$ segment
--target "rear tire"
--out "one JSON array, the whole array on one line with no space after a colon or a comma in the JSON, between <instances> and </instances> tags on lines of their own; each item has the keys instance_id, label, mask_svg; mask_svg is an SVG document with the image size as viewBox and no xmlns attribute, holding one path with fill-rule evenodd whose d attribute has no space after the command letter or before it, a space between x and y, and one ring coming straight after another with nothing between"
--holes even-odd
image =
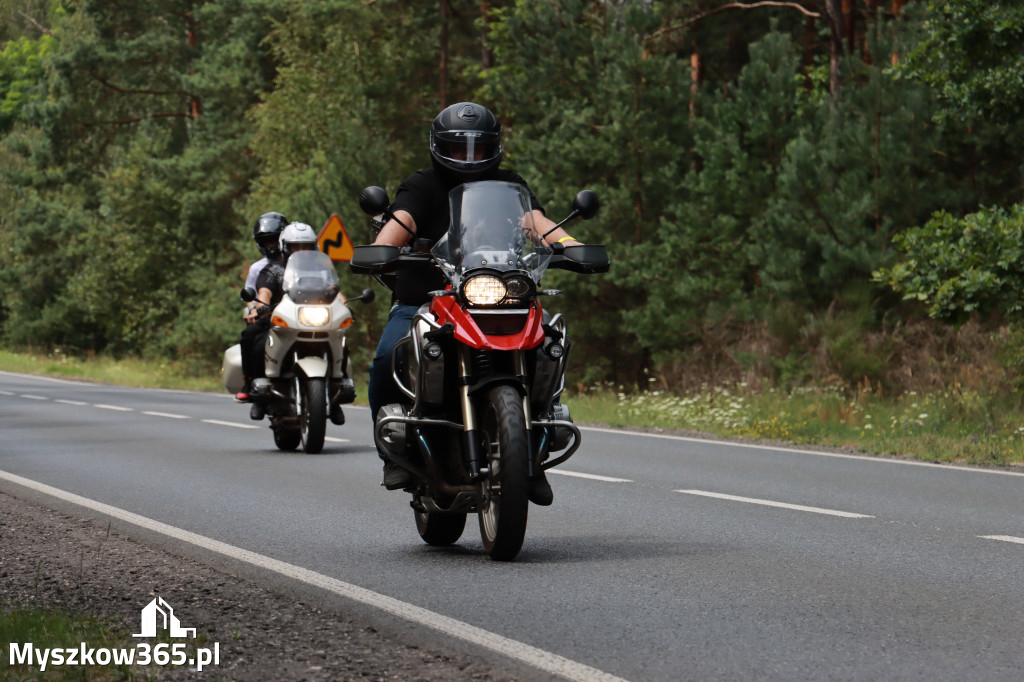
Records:
<instances>
[{"instance_id":1,"label":"rear tire","mask_svg":"<svg viewBox=\"0 0 1024 682\"><path fill-rule=\"evenodd\" d=\"M304 451L308 454L316 454L322 451L325 439L327 412L326 381L322 378L310 378L300 383L300 390L305 390L299 416L301 437Z\"/></svg>"},{"instance_id":2,"label":"rear tire","mask_svg":"<svg viewBox=\"0 0 1024 682\"><path fill-rule=\"evenodd\" d=\"M416 526L421 538L428 544L434 546L448 546L457 542L463 533L465 527L467 515L463 513L448 514L427 512L415 511Z\"/></svg>"},{"instance_id":3,"label":"rear tire","mask_svg":"<svg viewBox=\"0 0 1024 682\"><path fill-rule=\"evenodd\" d=\"M520 393L510 386L498 385L489 390L482 413L481 428L488 442L488 478L481 483L481 498L479 516L481 535L485 550L492 559L506 562L514 559L520 550L525 537L529 503L528 460L530 456L530 441Z\"/></svg>"},{"instance_id":4,"label":"rear tire","mask_svg":"<svg viewBox=\"0 0 1024 682\"><path fill-rule=\"evenodd\" d=\"M301 441L301 435L299 431L291 429L287 430L282 428L275 428L273 432L275 445L282 451L293 451L297 449Z\"/></svg>"}]
</instances>

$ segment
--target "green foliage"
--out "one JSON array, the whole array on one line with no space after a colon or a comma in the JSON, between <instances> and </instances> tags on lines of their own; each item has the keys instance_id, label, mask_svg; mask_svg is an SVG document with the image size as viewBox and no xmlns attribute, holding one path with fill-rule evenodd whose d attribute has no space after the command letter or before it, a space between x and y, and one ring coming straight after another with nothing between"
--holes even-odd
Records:
<instances>
[{"instance_id":1,"label":"green foliage","mask_svg":"<svg viewBox=\"0 0 1024 682\"><path fill-rule=\"evenodd\" d=\"M945 105L941 115L964 120L984 120L1019 125L1024 113L1024 55L1020 48L1024 41L1024 6L1017 0L930 0L924 26L926 37L899 67L898 72L906 77L920 79L934 88Z\"/></svg>"},{"instance_id":2,"label":"green foliage","mask_svg":"<svg viewBox=\"0 0 1024 682\"><path fill-rule=\"evenodd\" d=\"M42 60L55 49L53 36L44 35L35 41L23 36L6 44L0 52L0 133L9 131L15 122L21 119L22 112L27 103L41 96L39 85L44 73Z\"/></svg>"},{"instance_id":3,"label":"green foliage","mask_svg":"<svg viewBox=\"0 0 1024 682\"><path fill-rule=\"evenodd\" d=\"M571 382L609 379L646 386L649 371L670 384L697 362L710 377L762 370L786 386L827 371L850 383L892 375L886 344L864 341L908 309L879 285L900 280L906 294L954 320L974 311L1017 315L1014 233L999 234L1019 218L980 207L1021 203L1021 9L1007 0L981 5L963 0L911 3L900 15L859 13L854 50L841 65L844 86L837 97L828 91L827 29L786 5L700 15L715 7L696 0L597 2L586 0L450 0L446 17L427 0L171 0L167 2L74 0L51 12L48 0L0 0L5 16L33 18L0 26L0 287L0 337L8 344L149 355L198 366L237 337L239 272L257 257L247 230L256 216L273 209L318 228L336 212L357 244L370 239L356 197L370 183L392 190L408 173L429 164L426 130L441 105L475 99L495 109L506 130L506 166L521 172L554 219L562 218L579 189L596 189L604 205L595 219L568 226L580 240L609 245L613 271L597 278L553 272L544 284L567 293L548 302L552 312L567 312L574 346ZM379 303L358 316L358 346L372 346L388 306ZM893 242L935 256L895 265ZM368 285L341 266L346 293ZM924 246L928 234L946 231L954 244ZM958 230L953 216L969 215L978 226ZM768 328L760 344L738 337ZM702 56L699 84L689 58Z\"/></svg>"},{"instance_id":4,"label":"green foliage","mask_svg":"<svg viewBox=\"0 0 1024 682\"><path fill-rule=\"evenodd\" d=\"M973 312L985 316L995 313L1020 320L1024 309L1021 297L1024 281L1024 205L1015 205L1008 210L998 207L987 208L959 219L942 210L923 226L907 231L896 238L896 244L904 258L890 268L878 270L874 275L876 281L887 283L907 299L915 299L924 303L931 316L962 324Z\"/></svg>"}]
</instances>

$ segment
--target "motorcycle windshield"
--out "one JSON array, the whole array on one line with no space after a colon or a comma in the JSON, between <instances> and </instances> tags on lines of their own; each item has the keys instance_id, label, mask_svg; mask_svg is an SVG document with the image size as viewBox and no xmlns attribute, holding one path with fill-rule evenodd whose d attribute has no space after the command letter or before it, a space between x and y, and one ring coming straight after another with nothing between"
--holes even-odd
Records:
<instances>
[{"instance_id":1,"label":"motorcycle windshield","mask_svg":"<svg viewBox=\"0 0 1024 682\"><path fill-rule=\"evenodd\" d=\"M318 251L298 251L289 256L285 270L283 282L283 292L296 303L305 304L330 304L339 292L339 282L333 262L326 254Z\"/></svg>"},{"instance_id":2,"label":"motorcycle windshield","mask_svg":"<svg viewBox=\"0 0 1024 682\"><path fill-rule=\"evenodd\" d=\"M539 282L552 256L551 248L543 245L541 237L533 221L529 191L520 184L496 181L482 181L460 185L449 192L451 222L447 234L434 245L432 253L449 279L457 286L465 273L478 268L487 268L501 271L520 270L530 273L535 282Z\"/></svg>"}]
</instances>

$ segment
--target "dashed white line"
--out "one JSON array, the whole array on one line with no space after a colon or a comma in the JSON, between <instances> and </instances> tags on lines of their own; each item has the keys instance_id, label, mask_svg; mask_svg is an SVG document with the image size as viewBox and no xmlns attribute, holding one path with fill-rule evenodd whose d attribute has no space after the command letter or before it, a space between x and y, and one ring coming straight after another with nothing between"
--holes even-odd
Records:
<instances>
[{"instance_id":1,"label":"dashed white line","mask_svg":"<svg viewBox=\"0 0 1024 682\"><path fill-rule=\"evenodd\" d=\"M103 404L94 404L93 407L109 410L115 411L128 412L135 411L131 408L115 405Z\"/></svg>"},{"instance_id":2,"label":"dashed white line","mask_svg":"<svg viewBox=\"0 0 1024 682\"><path fill-rule=\"evenodd\" d=\"M78 406L85 406L89 404L83 401L79 401L66 399L56 399L54 402L62 404Z\"/></svg>"},{"instance_id":3,"label":"dashed white line","mask_svg":"<svg viewBox=\"0 0 1024 682\"><path fill-rule=\"evenodd\" d=\"M17 395L16 393L4 390L0 390L0 395L10 396L14 396Z\"/></svg>"},{"instance_id":4,"label":"dashed white line","mask_svg":"<svg viewBox=\"0 0 1024 682\"><path fill-rule=\"evenodd\" d=\"M580 682L625 682L622 678L547 651L367 589L291 564L203 536L84 497L0 470L0 478L95 511L120 520L249 564L325 590L424 627L506 656L545 672L549 675Z\"/></svg>"},{"instance_id":5,"label":"dashed white line","mask_svg":"<svg viewBox=\"0 0 1024 682\"><path fill-rule=\"evenodd\" d=\"M340 443L350 443L351 441L350 439L346 439L334 437L325 436L324 440L326 441Z\"/></svg>"},{"instance_id":6,"label":"dashed white line","mask_svg":"<svg viewBox=\"0 0 1024 682\"><path fill-rule=\"evenodd\" d=\"M41 396L33 394L21 394L22 398L33 400L48 400L48 398L44 396Z\"/></svg>"},{"instance_id":7,"label":"dashed white line","mask_svg":"<svg viewBox=\"0 0 1024 682\"><path fill-rule=\"evenodd\" d=\"M548 469L546 473L558 474L566 476L575 477L605 482L626 483L632 483L633 481L629 479L618 478L563 470L553 469Z\"/></svg>"},{"instance_id":8,"label":"dashed white line","mask_svg":"<svg viewBox=\"0 0 1024 682\"><path fill-rule=\"evenodd\" d=\"M998 535L989 535L987 536L978 536L984 539L994 540L1019 544L1024 544L1024 538L1012 536Z\"/></svg>"},{"instance_id":9,"label":"dashed white line","mask_svg":"<svg viewBox=\"0 0 1024 682\"><path fill-rule=\"evenodd\" d=\"M254 425L246 424L208 419L204 419L200 421L210 424L245 429L255 429L260 427Z\"/></svg>"},{"instance_id":10,"label":"dashed white line","mask_svg":"<svg viewBox=\"0 0 1024 682\"><path fill-rule=\"evenodd\" d=\"M874 518L874 516L807 506L773 501L698 490L676 490L675 492L694 495L767 506L850 518Z\"/></svg>"},{"instance_id":11,"label":"dashed white line","mask_svg":"<svg viewBox=\"0 0 1024 682\"><path fill-rule=\"evenodd\" d=\"M174 414L155 411L145 411L141 413L149 416L154 416L173 419L188 419L189 417L185 415Z\"/></svg>"}]
</instances>

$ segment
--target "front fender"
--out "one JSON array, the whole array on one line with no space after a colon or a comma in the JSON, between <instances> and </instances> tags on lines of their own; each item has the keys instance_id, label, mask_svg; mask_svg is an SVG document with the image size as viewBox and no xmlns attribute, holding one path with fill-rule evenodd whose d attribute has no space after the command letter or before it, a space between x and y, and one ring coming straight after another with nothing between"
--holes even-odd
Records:
<instances>
[{"instance_id":1,"label":"front fender","mask_svg":"<svg viewBox=\"0 0 1024 682\"><path fill-rule=\"evenodd\" d=\"M297 360L295 364L296 368L307 378L327 378L330 367L328 363L324 358L315 356L307 356Z\"/></svg>"}]
</instances>

